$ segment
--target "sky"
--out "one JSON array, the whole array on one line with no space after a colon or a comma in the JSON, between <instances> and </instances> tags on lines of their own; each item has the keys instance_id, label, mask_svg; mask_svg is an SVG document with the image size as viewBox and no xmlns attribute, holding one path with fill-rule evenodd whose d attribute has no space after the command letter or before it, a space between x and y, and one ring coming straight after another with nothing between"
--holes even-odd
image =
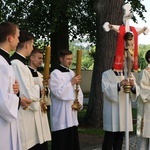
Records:
<instances>
[{"instance_id":1,"label":"sky","mask_svg":"<svg viewBox=\"0 0 150 150\"><path fill-rule=\"evenodd\" d=\"M148 12L144 13L143 14L145 18L146 22L144 22L141 18L137 17L138 23L134 23L131 18L130 22L130 25L136 27L140 28L147 27L149 28L149 33L147 35L141 34L140 34L138 38L138 43L141 44L147 44L145 45L150 44L150 4L149 0L143 0L142 2L143 6L144 4L147 11ZM136 15L135 12L134 15Z\"/></svg>"}]
</instances>

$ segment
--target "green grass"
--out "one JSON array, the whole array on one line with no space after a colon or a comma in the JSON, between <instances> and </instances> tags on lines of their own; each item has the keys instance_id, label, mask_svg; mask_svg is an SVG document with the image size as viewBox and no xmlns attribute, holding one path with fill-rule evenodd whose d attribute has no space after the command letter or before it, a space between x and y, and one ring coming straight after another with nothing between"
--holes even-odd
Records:
<instances>
[{"instance_id":1,"label":"green grass","mask_svg":"<svg viewBox=\"0 0 150 150\"><path fill-rule=\"evenodd\" d=\"M79 125L78 132L80 133L89 134L90 135L94 135L102 137L104 134L104 133L103 129L89 128L85 128L81 127L81 129Z\"/></svg>"},{"instance_id":2,"label":"green grass","mask_svg":"<svg viewBox=\"0 0 150 150\"><path fill-rule=\"evenodd\" d=\"M104 133L103 129L91 128L83 126L81 124L81 127L79 122L79 129L78 127L79 134L80 133L82 133L91 135L95 135L100 136L100 137L104 135ZM78 119L80 123L81 122L85 121L84 120L84 118L86 114L87 109L84 109L78 112Z\"/></svg>"},{"instance_id":3,"label":"green grass","mask_svg":"<svg viewBox=\"0 0 150 150\"><path fill-rule=\"evenodd\" d=\"M136 133L137 122L136 124L137 117L137 108L133 108L132 110L133 122L133 134L137 134Z\"/></svg>"},{"instance_id":4,"label":"green grass","mask_svg":"<svg viewBox=\"0 0 150 150\"><path fill-rule=\"evenodd\" d=\"M104 133L103 129L89 128L83 126L83 127L79 125L79 133L92 134L92 135L103 136L104 134ZM132 110L133 119L134 119L133 129L133 133L136 134L136 128L137 124L136 123L137 114L137 110L138 109L134 108ZM84 109L78 112L78 118L79 122L82 121L80 122L84 121L84 118L86 114L87 109Z\"/></svg>"},{"instance_id":5,"label":"green grass","mask_svg":"<svg viewBox=\"0 0 150 150\"><path fill-rule=\"evenodd\" d=\"M83 120L85 116L87 109L82 109L82 110L78 112L78 119L82 119Z\"/></svg>"},{"instance_id":6,"label":"green grass","mask_svg":"<svg viewBox=\"0 0 150 150\"><path fill-rule=\"evenodd\" d=\"M134 108L133 107L132 112L133 119L136 119L137 117L137 110L138 109Z\"/></svg>"},{"instance_id":7,"label":"green grass","mask_svg":"<svg viewBox=\"0 0 150 150\"><path fill-rule=\"evenodd\" d=\"M84 93L84 98L89 98L90 94L91 93Z\"/></svg>"},{"instance_id":8,"label":"green grass","mask_svg":"<svg viewBox=\"0 0 150 150\"><path fill-rule=\"evenodd\" d=\"M51 150L51 141L48 141L48 150Z\"/></svg>"}]
</instances>

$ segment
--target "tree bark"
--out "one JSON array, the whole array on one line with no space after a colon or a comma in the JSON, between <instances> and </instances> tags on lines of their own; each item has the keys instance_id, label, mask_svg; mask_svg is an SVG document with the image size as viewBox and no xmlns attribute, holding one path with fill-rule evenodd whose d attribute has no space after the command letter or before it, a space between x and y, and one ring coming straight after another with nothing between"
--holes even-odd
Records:
<instances>
[{"instance_id":1,"label":"tree bark","mask_svg":"<svg viewBox=\"0 0 150 150\"><path fill-rule=\"evenodd\" d=\"M55 33L54 31L51 35L51 43L52 51L51 49L52 54L51 59L51 71L58 67L59 63L59 51L62 49L67 49L67 50L69 49L68 34L68 22L66 21L68 20L64 20L67 22L65 25L65 23L61 24L58 30L57 29Z\"/></svg>"},{"instance_id":2,"label":"tree bark","mask_svg":"<svg viewBox=\"0 0 150 150\"><path fill-rule=\"evenodd\" d=\"M101 83L102 73L106 70L112 68L116 47L117 33L114 31L105 32L103 28L102 27L105 22L110 22L108 23L116 25L120 25L122 24L123 12L122 5L123 7L124 1L122 0L97 0L95 3L94 7L96 12L96 25L97 31L96 52L94 65L92 79L90 94L88 107L87 112L85 118L86 125L96 127L102 127L103 121L103 101Z\"/></svg>"},{"instance_id":3,"label":"tree bark","mask_svg":"<svg viewBox=\"0 0 150 150\"><path fill-rule=\"evenodd\" d=\"M59 51L62 49L69 49L69 41L68 24L68 19L66 13L67 15L68 0L64 0L66 1L60 1L58 7L57 4L59 3L53 2L52 4L52 8L51 12L52 16L52 21L55 20L53 21L57 20L57 22L55 24L55 29L54 31L51 35L51 56L51 71L58 67L59 63ZM55 13L56 12L58 13Z\"/></svg>"}]
</instances>

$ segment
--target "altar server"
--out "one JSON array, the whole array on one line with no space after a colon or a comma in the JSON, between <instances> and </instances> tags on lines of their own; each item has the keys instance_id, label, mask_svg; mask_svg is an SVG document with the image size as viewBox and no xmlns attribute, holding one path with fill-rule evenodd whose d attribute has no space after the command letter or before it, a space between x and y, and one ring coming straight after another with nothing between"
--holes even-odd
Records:
<instances>
[{"instance_id":1,"label":"altar server","mask_svg":"<svg viewBox=\"0 0 150 150\"><path fill-rule=\"evenodd\" d=\"M24 150L30 149L30 150L34 149L36 150L38 145L42 144L44 141L42 126L41 119L39 111L41 111L40 102L40 92L41 90L39 85L35 83L35 82L31 73L27 65L27 61L26 57L30 55L30 54L33 49L34 38L32 35L25 31L21 31L20 33L19 40L20 41L17 47L17 52L12 55L11 60L12 65L15 71L15 74L18 81L20 85L20 93L19 91L20 96L25 96L33 100L32 104L27 108L21 108L19 111L19 116L20 132L21 136L22 148Z\"/></svg>"},{"instance_id":2,"label":"altar server","mask_svg":"<svg viewBox=\"0 0 150 150\"><path fill-rule=\"evenodd\" d=\"M138 100L137 109L137 134L139 138L138 137L138 142L137 149L140 150L150 150L150 51L149 49L146 53L145 58L148 64L146 68L141 71L140 76L140 86L141 90L140 95Z\"/></svg>"},{"instance_id":3,"label":"altar server","mask_svg":"<svg viewBox=\"0 0 150 150\"><path fill-rule=\"evenodd\" d=\"M34 82L40 86L41 92L43 95L44 93L43 76L39 71L36 70L40 67L41 67L41 66L43 62L43 53L40 49L36 48L34 48L34 49L31 53L29 59L29 68L31 72L34 79ZM48 145L47 141L51 140L50 128L49 125L47 113L42 112L44 111L45 107L44 109L43 107L45 106L41 104L42 113L41 111L39 111L39 115L41 120L43 136L43 139L44 143L37 147L43 147L43 150L48 150ZM49 88L46 88L44 99L44 103L48 106L47 107L51 104L50 96L50 92ZM48 87L49 80L45 82ZM45 110L45 111L49 111L47 110ZM42 98L42 95L41 96Z\"/></svg>"},{"instance_id":4,"label":"altar server","mask_svg":"<svg viewBox=\"0 0 150 150\"><path fill-rule=\"evenodd\" d=\"M60 64L58 68L53 71L52 72L50 76L50 81L51 97L52 103L50 107L51 131L52 129L52 150L79 150L78 127L77 111L76 111L72 109L72 105L75 99L75 92L76 84L80 82L81 78L81 75L75 76L75 73L70 69L69 68L72 62L72 52L68 50L61 50L60 53L59 60L60 58ZM83 104L83 94L80 87L79 88L79 96L78 98L81 105Z\"/></svg>"},{"instance_id":5,"label":"altar server","mask_svg":"<svg viewBox=\"0 0 150 150\"><path fill-rule=\"evenodd\" d=\"M17 94L19 89L15 82L17 82L15 76L15 74L12 67L10 63L9 52L10 54L11 50L15 50L17 45L19 41L18 39L19 35L19 31L18 26L12 23L8 22L3 22L1 23L0 24L0 149L3 150L21 150L20 138L19 133L19 128L17 120L18 114L18 110L20 107L20 103L23 107L27 107L32 101L25 98L20 98L15 94Z\"/></svg>"}]
</instances>

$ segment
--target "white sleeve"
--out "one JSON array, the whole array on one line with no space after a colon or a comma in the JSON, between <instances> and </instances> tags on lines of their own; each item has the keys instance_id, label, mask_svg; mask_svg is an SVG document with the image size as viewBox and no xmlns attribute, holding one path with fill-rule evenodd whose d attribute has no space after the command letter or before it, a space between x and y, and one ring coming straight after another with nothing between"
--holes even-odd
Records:
<instances>
[{"instance_id":1,"label":"white sleeve","mask_svg":"<svg viewBox=\"0 0 150 150\"><path fill-rule=\"evenodd\" d=\"M143 101L143 102L150 101L150 76L149 72L148 72L144 69L141 73L140 86L141 90L140 94L141 98Z\"/></svg>"},{"instance_id":2,"label":"white sleeve","mask_svg":"<svg viewBox=\"0 0 150 150\"><path fill-rule=\"evenodd\" d=\"M111 101L118 102L119 100L118 94L119 95L117 83L112 81L110 81L110 79L106 72L105 71L102 75L102 91L104 95L102 95L106 97L104 98L108 100L109 101Z\"/></svg>"},{"instance_id":3,"label":"white sleeve","mask_svg":"<svg viewBox=\"0 0 150 150\"><path fill-rule=\"evenodd\" d=\"M33 100L38 101L40 100L40 87L39 85L34 83L34 80L30 71L27 67L26 69L27 66L18 64L16 63L12 63L13 69L14 67L15 74L20 86L20 96L24 96L28 98ZM32 102L30 106L28 107L32 110L36 110L38 109L38 105L37 102Z\"/></svg>"},{"instance_id":4,"label":"white sleeve","mask_svg":"<svg viewBox=\"0 0 150 150\"><path fill-rule=\"evenodd\" d=\"M59 72L58 70L55 70L51 73L50 78L50 82L49 87L52 93L57 99L66 101L71 100L71 101L75 100L75 86L72 86L71 81L71 79L69 80L63 81L64 78L61 76L64 76L60 73ZM71 78L74 76L72 74L72 77Z\"/></svg>"},{"instance_id":5,"label":"white sleeve","mask_svg":"<svg viewBox=\"0 0 150 150\"><path fill-rule=\"evenodd\" d=\"M16 120L18 112L19 100L19 98L14 94L13 89L13 85L11 76L8 71L8 70L5 65L0 65L0 117L2 117L5 121L10 122L12 122Z\"/></svg>"}]
</instances>

